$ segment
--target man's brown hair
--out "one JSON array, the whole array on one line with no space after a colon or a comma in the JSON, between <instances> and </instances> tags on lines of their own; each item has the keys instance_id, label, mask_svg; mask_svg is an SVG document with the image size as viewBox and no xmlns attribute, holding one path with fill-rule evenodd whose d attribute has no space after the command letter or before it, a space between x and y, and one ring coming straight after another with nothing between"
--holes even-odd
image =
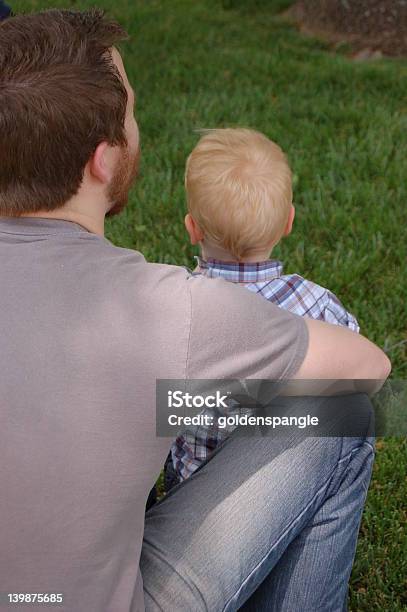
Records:
<instances>
[{"instance_id":1,"label":"man's brown hair","mask_svg":"<svg viewBox=\"0 0 407 612\"><path fill-rule=\"evenodd\" d=\"M101 10L80 11L51 10L38 13L13 17L0 24L0 216L16 216L41 210L49 211L60 207L77 193L82 181L85 166L99 144L105 140L111 145L127 146L124 128L127 100L127 93L122 79L111 57L111 48L118 42L127 38L127 34L119 24L106 18Z\"/></svg>"}]
</instances>

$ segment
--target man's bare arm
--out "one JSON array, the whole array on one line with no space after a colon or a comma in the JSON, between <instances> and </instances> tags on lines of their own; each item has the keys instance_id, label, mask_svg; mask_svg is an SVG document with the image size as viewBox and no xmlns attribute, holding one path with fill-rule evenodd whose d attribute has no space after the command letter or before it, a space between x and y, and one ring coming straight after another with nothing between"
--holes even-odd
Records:
<instances>
[{"instance_id":1,"label":"man's bare arm","mask_svg":"<svg viewBox=\"0 0 407 612\"><path fill-rule=\"evenodd\" d=\"M372 393L377 392L391 372L391 362L382 350L366 338L351 331L344 327L328 324L317 320L305 319L309 334L309 344L307 353L301 366L294 379L318 379L366 381L357 384L352 389L365 391Z\"/></svg>"}]
</instances>

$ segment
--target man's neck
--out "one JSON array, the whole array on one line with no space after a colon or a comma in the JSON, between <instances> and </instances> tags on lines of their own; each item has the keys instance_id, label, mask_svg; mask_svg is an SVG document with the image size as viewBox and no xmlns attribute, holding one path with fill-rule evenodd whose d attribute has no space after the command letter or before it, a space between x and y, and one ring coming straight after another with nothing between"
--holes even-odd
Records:
<instances>
[{"instance_id":1,"label":"man's neck","mask_svg":"<svg viewBox=\"0 0 407 612\"><path fill-rule=\"evenodd\" d=\"M80 225L90 232L104 237L104 215L92 214L65 207L62 207L54 211L42 211L35 213L31 213L23 215L25 217L34 217L64 220L72 222Z\"/></svg>"}]
</instances>

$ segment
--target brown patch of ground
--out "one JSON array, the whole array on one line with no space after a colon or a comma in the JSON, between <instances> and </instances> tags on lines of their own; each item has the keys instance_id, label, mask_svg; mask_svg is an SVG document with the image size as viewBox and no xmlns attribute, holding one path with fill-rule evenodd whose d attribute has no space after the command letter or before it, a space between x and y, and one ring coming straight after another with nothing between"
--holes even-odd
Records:
<instances>
[{"instance_id":1,"label":"brown patch of ground","mask_svg":"<svg viewBox=\"0 0 407 612\"><path fill-rule=\"evenodd\" d=\"M301 31L324 38L337 45L341 43L348 43L354 51L355 59L368 59L384 55L396 57L407 56L407 0L300 0L286 13L298 23Z\"/></svg>"}]
</instances>

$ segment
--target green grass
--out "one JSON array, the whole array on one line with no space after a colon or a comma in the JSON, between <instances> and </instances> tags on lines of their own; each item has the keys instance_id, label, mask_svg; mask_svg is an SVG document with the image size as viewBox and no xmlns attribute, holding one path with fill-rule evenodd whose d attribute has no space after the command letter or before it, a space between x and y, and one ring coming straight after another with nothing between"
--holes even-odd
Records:
<instances>
[{"instance_id":1,"label":"green grass","mask_svg":"<svg viewBox=\"0 0 407 612\"><path fill-rule=\"evenodd\" d=\"M196 128L243 125L259 129L278 142L287 152L295 174L295 198L297 217L293 234L279 246L274 254L285 262L287 271L297 272L331 288L358 317L364 333L389 351L395 379L407 375L406 264L407 260L405 155L407 126L406 108L407 72L405 60L382 60L371 63L353 63L341 54L334 54L319 40L302 37L275 13L290 2L257 0L249 11L243 0L137 0L130 3L118 0L112 5L106 1L99 1L128 28L133 39L123 46L124 60L138 98L136 114L141 130L143 154L142 175L124 215L108 222L106 235L118 245L142 250L148 260L191 265L194 251L188 243L183 226L185 208L183 186L184 161L197 139ZM407 611L407 511L407 447L405 439L387 439L380 442L351 581L351 610ZM71 2L29 0L12 3L17 12L54 6L82 8L95 4L85 1Z\"/></svg>"}]
</instances>

